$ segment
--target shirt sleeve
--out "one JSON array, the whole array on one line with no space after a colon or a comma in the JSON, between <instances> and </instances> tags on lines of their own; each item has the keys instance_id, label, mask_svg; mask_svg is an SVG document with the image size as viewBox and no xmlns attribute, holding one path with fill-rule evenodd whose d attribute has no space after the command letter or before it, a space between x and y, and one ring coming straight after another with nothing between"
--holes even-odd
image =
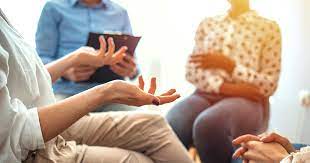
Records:
<instances>
[{"instance_id":1,"label":"shirt sleeve","mask_svg":"<svg viewBox=\"0 0 310 163\"><path fill-rule=\"evenodd\" d=\"M274 22L270 29L266 38L265 37L265 42L264 47L262 51L260 64L260 70L255 70L250 68L244 65L236 63L237 65L233 72L232 77L234 81L241 82L245 82L253 84L259 88L261 93L265 96L271 96L275 91L277 87L280 73L281 61L281 34L279 26Z\"/></svg>"},{"instance_id":2,"label":"shirt sleeve","mask_svg":"<svg viewBox=\"0 0 310 163\"><path fill-rule=\"evenodd\" d=\"M223 84L226 79L229 80L229 78L228 74L221 70L211 69L204 70L195 68L195 64L187 62L186 71L186 79L200 90L211 93L219 93L221 85ZM192 55L206 53L208 49L207 45L205 45L204 40L205 37L208 33L208 29L207 27L211 20L207 19L205 19L205 20L201 22L196 32L194 49Z\"/></svg>"},{"instance_id":3,"label":"shirt sleeve","mask_svg":"<svg viewBox=\"0 0 310 163\"><path fill-rule=\"evenodd\" d=\"M44 64L50 63L52 61L56 60L58 47L59 32L58 29L59 16L57 11L54 11L53 4L52 2L47 2L44 7L41 13L41 15L38 23L35 41L36 39L36 49Z\"/></svg>"},{"instance_id":4,"label":"shirt sleeve","mask_svg":"<svg viewBox=\"0 0 310 163\"><path fill-rule=\"evenodd\" d=\"M4 157L7 157L3 160L24 160L27 156L29 151L44 148L44 142L41 130L38 113L36 108L27 109L23 102L16 98L11 98L9 90L7 84L9 66L8 65L9 55L0 45L0 129L1 127L0 136L0 151L4 152Z\"/></svg>"},{"instance_id":5,"label":"shirt sleeve","mask_svg":"<svg viewBox=\"0 0 310 163\"><path fill-rule=\"evenodd\" d=\"M123 33L127 34L131 34L132 36L133 33L131 24L129 16L127 11L126 10L123 12L124 16L124 22Z\"/></svg>"},{"instance_id":6,"label":"shirt sleeve","mask_svg":"<svg viewBox=\"0 0 310 163\"><path fill-rule=\"evenodd\" d=\"M281 161L281 163L306 163L310 162L310 148L309 146L307 147L301 148L301 150L299 152L293 153L288 156Z\"/></svg>"}]
</instances>

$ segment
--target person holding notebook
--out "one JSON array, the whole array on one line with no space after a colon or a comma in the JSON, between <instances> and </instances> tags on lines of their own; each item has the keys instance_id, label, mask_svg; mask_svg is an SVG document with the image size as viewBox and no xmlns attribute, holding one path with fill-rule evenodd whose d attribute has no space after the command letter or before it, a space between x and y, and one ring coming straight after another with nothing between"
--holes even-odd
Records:
<instances>
[{"instance_id":1,"label":"person holding notebook","mask_svg":"<svg viewBox=\"0 0 310 163\"><path fill-rule=\"evenodd\" d=\"M70 68L79 65L92 65L97 67L114 64L124 57L123 53L127 50L125 46L115 53L112 46L106 51L105 40L100 37L101 48L97 51L91 49L80 54L72 53L48 64L44 65L34 49L30 46L14 28L2 12L0 7L0 138L0 163L94 163L98 162L115 163L192 163L186 151L162 116L150 113L116 112L87 114L102 104L117 103L136 106L151 105L159 105L175 101L180 95L176 94L176 90L172 89L161 95L155 95L156 87L156 79L152 79L147 92L143 79L139 76L139 84L135 85L121 80L109 82L95 87L61 101L56 102L52 88L52 84ZM112 41L111 39L107 42L111 45Z\"/></svg>"},{"instance_id":2,"label":"person holding notebook","mask_svg":"<svg viewBox=\"0 0 310 163\"><path fill-rule=\"evenodd\" d=\"M92 32L97 33L114 32L126 34L132 34L131 24L126 10L117 4L109 0L50 0L45 4L40 17L36 34L36 49L39 55L45 64L49 63L71 53L82 53L89 48L84 46L86 45L89 33ZM57 81L53 87L56 94L56 99L63 99L71 96L103 83L92 82L88 81L92 75L96 72L97 68L93 66L78 66L70 69L65 72L60 80ZM134 78L138 75L138 71L135 58L131 55L126 55L123 60L116 64L110 66L110 71L106 74L107 82L111 80L111 76L117 76L117 79ZM134 108L117 104L110 104L112 105L99 107L96 111L106 111L129 110Z\"/></svg>"}]
</instances>

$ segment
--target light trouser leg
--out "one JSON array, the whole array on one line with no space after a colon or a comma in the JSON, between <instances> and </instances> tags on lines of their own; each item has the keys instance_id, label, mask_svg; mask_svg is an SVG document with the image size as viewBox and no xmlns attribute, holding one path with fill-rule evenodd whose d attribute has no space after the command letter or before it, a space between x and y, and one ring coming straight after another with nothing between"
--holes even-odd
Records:
<instances>
[{"instance_id":1,"label":"light trouser leg","mask_svg":"<svg viewBox=\"0 0 310 163\"><path fill-rule=\"evenodd\" d=\"M95 146L91 146L82 145L78 146L78 150L80 150L84 151L82 156L80 160L81 163L154 163L151 159L144 155L140 153L132 151L122 149L118 148L114 148Z\"/></svg>"},{"instance_id":2,"label":"light trouser leg","mask_svg":"<svg viewBox=\"0 0 310 163\"><path fill-rule=\"evenodd\" d=\"M46 144L46 148L43 150L37 151L36 155L32 157L31 155L27 160L22 163L154 163L150 158L140 153L128 150L117 148L104 147L98 146L78 145L73 141L65 141L60 135L50 142Z\"/></svg>"},{"instance_id":3,"label":"light trouser leg","mask_svg":"<svg viewBox=\"0 0 310 163\"><path fill-rule=\"evenodd\" d=\"M131 112L112 112L108 113L95 113L84 117L72 126L66 131L62 135L66 141L73 141L79 144L84 144L89 146L116 148L140 153L148 157L155 163L191 163L191 161L186 150L172 131L162 116L155 114Z\"/></svg>"}]
</instances>

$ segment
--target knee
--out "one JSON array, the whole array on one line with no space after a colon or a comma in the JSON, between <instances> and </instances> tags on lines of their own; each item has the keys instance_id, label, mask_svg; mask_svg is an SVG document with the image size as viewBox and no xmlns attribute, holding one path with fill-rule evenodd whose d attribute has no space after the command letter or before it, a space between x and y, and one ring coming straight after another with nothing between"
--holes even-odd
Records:
<instances>
[{"instance_id":1,"label":"knee","mask_svg":"<svg viewBox=\"0 0 310 163\"><path fill-rule=\"evenodd\" d=\"M126 159L126 163L135 163L139 162L148 163L154 163L150 158L140 153L134 152L128 152L127 158Z\"/></svg>"},{"instance_id":2,"label":"knee","mask_svg":"<svg viewBox=\"0 0 310 163\"><path fill-rule=\"evenodd\" d=\"M141 123L145 125L143 126L146 126L160 128L168 127L168 124L164 117L161 115L153 113L154 114L150 113L143 113L134 115L135 117L135 123Z\"/></svg>"},{"instance_id":3,"label":"knee","mask_svg":"<svg viewBox=\"0 0 310 163\"><path fill-rule=\"evenodd\" d=\"M197 117L194 123L193 130L193 136L195 141L206 141L207 139L211 140L212 138L212 137L216 136L222 132L224 126L221 126L220 120L221 121L222 121L221 116L213 115L201 115Z\"/></svg>"}]
</instances>

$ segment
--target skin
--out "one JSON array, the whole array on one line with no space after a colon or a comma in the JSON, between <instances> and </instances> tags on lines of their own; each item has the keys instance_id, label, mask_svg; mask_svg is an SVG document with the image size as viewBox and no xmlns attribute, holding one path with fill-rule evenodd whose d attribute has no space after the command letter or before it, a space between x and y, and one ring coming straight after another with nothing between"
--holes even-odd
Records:
<instances>
[{"instance_id":1,"label":"skin","mask_svg":"<svg viewBox=\"0 0 310 163\"><path fill-rule=\"evenodd\" d=\"M229 2L231 6L230 11L230 16L234 18L237 17L242 14L250 10L250 4L249 0L228 0L228 2Z\"/></svg>"},{"instance_id":2,"label":"skin","mask_svg":"<svg viewBox=\"0 0 310 163\"><path fill-rule=\"evenodd\" d=\"M102 1L100 0L82 0L83 3L88 5L91 6L98 4Z\"/></svg>"},{"instance_id":3,"label":"skin","mask_svg":"<svg viewBox=\"0 0 310 163\"><path fill-rule=\"evenodd\" d=\"M139 84L135 85L122 81L114 81L98 86L54 104L38 108L38 112L39 116L42 133L45 143L61 133L82 117L99 106L113 103L117 103L135 106L151 105L160 105L172 102L179 98L180 94L176 94L176 90L172 89L160 95L155 95L156 87L156 78L151 79L150 87L148 91L144 91L144 81L142 77L139 77ZM104 38L100 42L101 47L99 51L94 51L97 53L88 53L84 51L83 53L73 53L45 66L46 67L51 76L53 82L63 75L64 72L73 67L78 65L89 66L95 66L110 65L114 64L124 57L123 53L127 50L125 46L117 52L115 52L113 46L106 51ZM109 40L110 44L114 41Z\"/></svg>"},{"instance_id":4,"label":"skin","mask_svg":"<svg viewBox=\"0 0 310 163\"><path fill-rule=\"evenodd\" d=\"M196 64L197 68L204 69L221 69L225 70L228 74L232 75L233 72L236 66L236 62L223 54L213 53L211 53L207 55L205 54L196 54L191 56L190 61L191 62ZM243 97L257 102L261 102L264 97L260 92L257 86L254 85L249 83L234 83L224 82L220 88L220 93L227 96L236 97ZM231 5L230 12L231 17L236 17L240 15L245 12L249 11L250 9L249 1L247 0L230 0L228 1Z\"/></svg>"},{"instance_id":5,"label":"skin","mask_svg":"<svg viewBox=\"0 0 310 163\"><path fill-rule=\"evenodd\" d=\"M134 57L133 57L130 55L126 55L120 62L114 65L110 65L112 66L110 67L113 72L123 77L128 77L133 78L137 73L137 66Z\"/></svg>"},{"instance_id":6,"label":"skin","mask_svg":"<svg viewBox=\"0 0 310 163\"><path fill-rule=\"evenodd\" d=\"M296 151L293 146L288 139L282 136L275 133L270 133L272 134L263 134L258 136L252 135L244 135L239 137L235 139L232 143L237 146L240 145L241 147L237 149L233 156L233 158L240 158L244 159L244 162L275 162L279 162L284 158L290 154L288 153L296 152ZM248 145L251 144L253 145Z\"/></svg>"}]
</instances>

